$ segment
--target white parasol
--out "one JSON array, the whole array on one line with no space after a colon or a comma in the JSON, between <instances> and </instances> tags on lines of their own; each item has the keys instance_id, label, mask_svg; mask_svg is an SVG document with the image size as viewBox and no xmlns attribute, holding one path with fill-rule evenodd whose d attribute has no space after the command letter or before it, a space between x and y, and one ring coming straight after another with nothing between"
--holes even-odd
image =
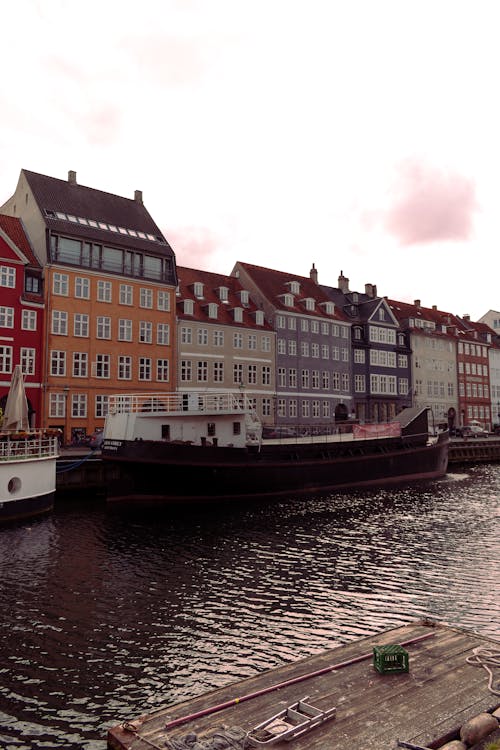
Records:
<instances>
[{"instance_id":1,"label":"white parasol","mask_svg":"<svg viewBox=\"0 0 500 750\"><path fill-rule=\"evenodd\" d=\"M8 394L3 417L2 428L12 430L26 430L29 428L27 399L25 391L23 377L20 365L15 365L10 387Z\"/></svg>"}]
</instances>

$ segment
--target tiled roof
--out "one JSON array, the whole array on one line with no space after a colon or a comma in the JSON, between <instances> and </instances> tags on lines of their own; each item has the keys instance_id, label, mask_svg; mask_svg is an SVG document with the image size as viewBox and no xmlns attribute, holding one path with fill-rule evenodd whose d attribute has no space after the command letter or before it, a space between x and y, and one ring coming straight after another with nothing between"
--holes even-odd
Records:
<instances>
[{"instance_id":1,"label":"tiled roof","mask_svg":"<svg viewBox=\"0 0 500 750\"><path fill-rule=\"evenodd\" d=\"M26 257L30 266L36 267L40 268L40 264L35 255L32 249L21 220L16 217L12 217L0 214L0 228L8 235L10 239L16 246Z\"/></svg>"},{"instance_id":2,"label":"tiled roof","mask_svg":"<svg viewBox=\"0 0 500 750\"><path fill-rule=\"evenodd\" d=\"M178 285L179 289L178 304L178 316L183 319L203 321L208 323L258 328L260 330L273 330L265 320L263 325L257 325L255 321L255 314L258 309L249 297L249 305L243 305L240 299L239 292L243 290L241 282L235 277L184 267L177 266ZM184 314L182 308L183 300L194 300L194 315ZM216 319L208 317L208 306L211 302L218 305L218 314ZM197 298L194 293L194 285L197 281L203 285L203 299ZM239 323L235 321L233 311L235 307L243 308L243 321ZM228 291L228 302L222 302L219 295L219 287L226 287Z\"/></svg>"},{"instance_id":3,"label":"tiled roof","mask_svg":"<svg viewBox=\"0 0 500 750\"><path fill-rule=\"evenodd\" d=\"M132 248L153 251L166 255L173 255L172 249L141 201L126 198L68 181L47 176L26 170L22 170L31 189L48 227L55 231L96 241L122 245ZM54 216L47 215L47 212L60 212L84 219L89 219L155 236L155 241L122 234L60 219Z\"/></svg>"},{"instance_id":4,"label":"tiled roof","mask_svg":"<svg viewBox=\"0 0 500 750\"><path fill-rule=\"evenodd\" d=\"M241 262L239 264L251 278L262 294L276 309L306 315L346 321L346 317L335 305L335 311L333 315L327 313L324 307L320 307L321 303L332 302L331 298L327 295L321 286L315 282L311 278ZM292 307L284 304L284 294L290 293L289 282L297 282L300 286L300 293L294 295L294 303ZM314 311L308 310L302 300L312 298L316 303Z\"/></svg>"}]
</instances>

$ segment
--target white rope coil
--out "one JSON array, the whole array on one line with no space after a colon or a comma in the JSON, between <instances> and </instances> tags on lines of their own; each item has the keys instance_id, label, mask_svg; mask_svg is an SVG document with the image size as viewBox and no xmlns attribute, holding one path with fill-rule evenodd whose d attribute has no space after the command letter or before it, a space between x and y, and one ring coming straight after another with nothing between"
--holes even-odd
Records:
<instances>
[{"instance_id":1,"label":"white rope coil","mask_svg":"<svg viewBox=\"0 0 500 750\"><path fill-rule=\"evenodd\" d=\"M473 649L472 656L466 657L466 662L474 666L478 666L482 667L487 671L489 676L488 685L488 690L494 694L500 696L500 679L496 679L496 685L494 682L493 668L497 667L500 668L500 650L482 646Z\"/></svg>"}]
</instances>

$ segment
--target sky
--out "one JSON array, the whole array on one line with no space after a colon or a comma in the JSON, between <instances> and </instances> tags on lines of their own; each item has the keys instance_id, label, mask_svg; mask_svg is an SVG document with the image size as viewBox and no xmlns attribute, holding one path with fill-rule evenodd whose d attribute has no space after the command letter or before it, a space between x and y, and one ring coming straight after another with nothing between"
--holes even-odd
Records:
<instances>
[{"instance_id":1,"label":"sky","mask_svg":"<svg viewBox=\"0 0 500 750\"><path fill-rule=\"evenodd\" d=\"M174 249L178 265L229 274L237 260L307 276L314 262L321 283L337 287L340 272L350 279L350 290L363 292L366 283L376 284L379 294L407 302L415 301L476 320L490 309L499 310L499 246L500 108L497 101L500 46L497 39L500 10L497 0L144 0L139 4L128 0L20 0L2 5L0 104L0 206L14 191L21 168L67 180L68 170L76 170L78 183L131 198L141 189L146 207Z\"/></svg>"}]
</instances>

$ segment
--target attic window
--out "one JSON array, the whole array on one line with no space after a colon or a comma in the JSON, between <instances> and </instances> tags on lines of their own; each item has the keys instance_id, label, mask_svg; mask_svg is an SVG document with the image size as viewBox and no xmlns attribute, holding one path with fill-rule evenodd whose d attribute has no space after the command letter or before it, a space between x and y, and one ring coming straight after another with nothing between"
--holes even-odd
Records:
<instances>
[{"instance_id":1,"label":"attic window","mask_svg":"<svg viewBox=\"0 0 500 750\"><path fill-rule=\"evenodd\" d=\"M294 298L292 294L284 294L283 297L283 304L288 307L293 307L294 305Z\"/></svg>"},{"instance_id":2,"label":"attic window","mask_svg":"<svg viewBox=\"0 0 500 750\"><path fill-rule=\"evenodd\" d=\"M288 286L291 293L296 295L300 294L300 283L297 281L290 281L292 282L288 282L287 286Z\"/></svg>"},{"instance_id":3,"label":"attic window","mask_svg":"<svg viewBox=\"0 0 500 750\"><path fill-rule=\"evenodd\" d=\"M314 311L315 309L315 302L314 298L312 298L308 297L303 300L306 310L310 311Z\"/></svg>"},{"instance_id":4,"label":"attic window","mask_svg":"<svg viewBox=\"0 0 500 750\"><path fill-rule=\"evenodd\" d=\"M335 311L335 307L333 302L332 301L328 301L324 303L322 303L324 307L326 314L331 315L333 315Z\"/></svg>"},{"instance_id":5,"label":"attic window","mask_svg":"<svg viewBox=\"0 0 500 750\"><path fill-rule=\"evenodd\" d=\"M262 326L264 323L264 315L263 311L259 310L258 309L255 313L255 318L256 324Z\"/></svg>"},{"instance_id":6,"label":"attic window","mask_svg":"<svg viewBox=\"0 0 500 750\"><path fill-rule=\"evenodd\" d=\"M249 304L249 292L246 290L240 290L240 298L241 304L245 306Z\"/></svg>"},{"instance_id":7,"label":"attic window","mask_svg":"<svg viewBox=\"0 0 500 750\"><path fill-rule=\"evenodd\" d=\"M380 308L379 311L379 320L381 321L385 321L386 317L385 310L384 308Z\"/></svg>"},{"instance_id":8,"label":"attic window","mask_svg":"<svg viewBox=\"0 0 500 750\"><path fill-rule=\"evenodd\" d=\"M193 287L195 297L199 298L203 298L203 283L199 282L194 282Z\"/></svg>"},{"instance_id":9,"label":"attic window","mask_svg":"<svg viewBox=\"0 0 500 750\"><path fill-rule=\"evenodd\" d=\"M219 288L219 299L223 302L227 302L228 300L228 293L229 291L227 287L222 286L220 287Z\"/></svg>"},{"instance_id":10,"label":"attic window","mask_svg":"<svg viewBox=\"0 0 500 750\"><path fill-rule=\"evenodd\" d=\"M242 308L238 307L235 307L233 313L235 322L243 322L243 312Z\"/></svg>"},{"instance_id":11,"label":"attic window","mask_svg":"<svg viewBox=\"0 0 500 750\"><path fill-rule=\"evenodd\" d=\"M208 317L213 319L217 319L218 317L218 305L215 303L210 303L208 306Z\"/></svg>"},{"instance_id":12,"label":"attic window","mask_svg":"<svg viewBox=\"0 0 500 750\"><path fill-rule=\"evenodd\" d=\"M187 299L185 300L184 301L184 314L188 315L192 315L194 311L194 305L193 300Z\"/></svg>"}]
</instances>

